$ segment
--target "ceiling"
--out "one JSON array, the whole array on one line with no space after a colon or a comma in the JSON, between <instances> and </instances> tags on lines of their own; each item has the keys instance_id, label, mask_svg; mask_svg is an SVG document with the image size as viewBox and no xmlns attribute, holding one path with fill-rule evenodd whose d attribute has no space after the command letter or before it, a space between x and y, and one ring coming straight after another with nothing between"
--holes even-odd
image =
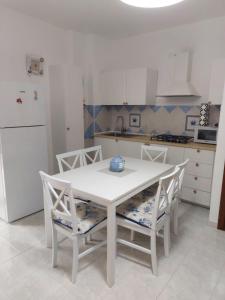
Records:
<instances>
[{"instance_id":1,"label":"ceiling","mask_svg":"<svg viewBox=\"0 0 225 300\"><path fill-rule=\"evenodd\" d=\"M72 29L79 32L96 34L111 38L120 38L158 30L198 21L208 19L225 15L225 0L187 0L171 7L148 9L131 7L117 0L0 0L0 4L38 18L66 29Z\"/></svg>"}]
</instances>

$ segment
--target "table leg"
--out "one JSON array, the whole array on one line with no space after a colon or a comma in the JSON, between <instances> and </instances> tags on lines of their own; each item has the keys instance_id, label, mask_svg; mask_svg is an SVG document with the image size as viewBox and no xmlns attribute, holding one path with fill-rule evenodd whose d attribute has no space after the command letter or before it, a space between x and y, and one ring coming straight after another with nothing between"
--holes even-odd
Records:
<instances>
[{"instance_id":1,"label":"table leg","mask_svg":"<svg viewBox=\"0 0 225 300\"><path fill-rule=\"evenodd\" d=\"M52 246L52 226L50 217L49 212L49 210L47 204L47 193L45 189L45 187L43 192L44 198L44 211L45 227L45 236L46 246L49 248L53 247Z\"/></svg>"},{"instance_id":2,"label":"table leg","mask_svg":"<svg viewBox=\"0 0 225 300\"><path fill-rule=\"evenodd\" d=\"M110 288L114 285L115 281L115 269L116 249L116 209L114 205L110 205L107 209L107 282Z\"/></svg>"}]
</instances>

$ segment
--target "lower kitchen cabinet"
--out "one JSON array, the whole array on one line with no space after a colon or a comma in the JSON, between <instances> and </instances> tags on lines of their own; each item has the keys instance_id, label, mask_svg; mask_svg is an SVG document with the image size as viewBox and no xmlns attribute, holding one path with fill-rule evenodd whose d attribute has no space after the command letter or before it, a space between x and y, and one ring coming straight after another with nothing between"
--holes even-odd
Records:
<instances>
[{"instance_id":1,"label":"lower kitchen cabinet","mask_svg":"<svg viewBox=\"0 0 225 300\"><path fill-rule=\"evenodd\" d=\"M167 163L169 164L176 165L182 163L184 160L184 148L182 147L168 146L167 159ZM156 146L161 146L159 145L154 145ZM151 144L153 145L155 144Z\"/></svg>"},{"instance_id":2,"label":"lower kitchen cabinet","mask_svg":"<svg viewBox=\"0 0 225 300\"><path fill-rule=\"evenodd\" d=\"M190 158L190 160L185 173L182 191L181 194L181 198L187 201L189 201L206 207L210 207L211 197L211 191L212 181L214 162L215 152L211 151L196 149L186 148L184 150L184 159Z\"/></svg>"},{"instance_id":3,"label":"lower kitchen cabinet","mask_svg":"<svg viewBox=\"0 0 225 300\"><path fill-rule=\"evenodd\" d=\"M117 142L118 147L119 151L118 154L122 154L123 156L127 156L136 158L140 158L141 156L141 143L137 142L130 142L120 140L118 141Z\"/></svg>"},{"instance_id":4,"label":"lower kitchen cabinet","mask_svg":"<svg viewBox=\"0 0 225 300\"><path fill-rule=\"evenodd\" d=\"M100 145L102 146L103 158L106 159L118 154L119 148L118 150L118 146L115 140L113 139L108 139L95 137L95 146Z\"/></svg>"},{"instance_id":5,"label":"lower kitchen cabinet","mask_svg":"<svg viewBox=\"0 0 225 300\"><path fill-rule=\"evenodd\" d=\"M210 207L211 195L212 194L204 191L203 191L191 188L185 187L183 187L182 192L182 199L193 203L196 204L206 207Z\"/></svg>"},{"instance_id":6,"label":"lower kitchen cabinet","mask_svg":"<svg viewBox=\"0 0 225 300\"><path fill-rule=\"evenodd\" d=\"M185 158L189 158L192 162L204 163L209 165L213 165L214 161L214 152L210 151L197 149L185 148L184 154L185 156Z\"/></svg>"},{"instance_id":7,"label":"lower kitchen cabinet","mask_svg":"<svg viewBox=\"0 0 225 300\"><path fill-rule=\"evenodd\" d=\"M181 163L189 157L190 161L186 169L184 178L183 187L181 193L181 199L188 201L192 203L201 205L206 207L210 207L212 178L213 174L214 160L215 153L212 151L188 148L184 147L168 146L167 163L171 164L176 165ZM141 147L142 143L136 142L112 139L97 137L95 139L95 145L102 145L104 158L109 158L115 155L119 155L128 156L136 158L141 158Z\"/></svg>"},{"instance_id":8,"label":"lower kitchen cabinet","mask_svg":"<svg viewBox=\"0 0 225 300\"><path fill-rule=\"evenodd\" d=\"M193 161L190 161L186 169L186 173L191 175L196 176L207 178L209 178L211 179L213 175L213 164L209 164L201 163Z\"/></svg>"},{"instance_id":9,"label":"lower kitchen cabinet","mask_svg":"<svg viewBox=\"0 0 225 300\"><path fill-rule=\"evenodd\" d=\"M189 187L194 189L197 190L205 191L209 193L211 192L211 188L212 182L211 178L208 178L196 176L190 175L186 172L183 183L183 186Z\"/></svg>"},{"instance_id":10,"label":"lower kitchen cabinet","mask_svg":"<svg viewBox=\"0 0 225 300\"><path fill-rule=\"evenodd\" d=\"M95 145L102 145L103 156L105 159L111 157L115 155L120 155L132 157L136 158L140 158L141 156L141 143L135 142L129 142L121 140L113 139L109 139L96 137L95 140Z\"/></svg>"}]
</instances>

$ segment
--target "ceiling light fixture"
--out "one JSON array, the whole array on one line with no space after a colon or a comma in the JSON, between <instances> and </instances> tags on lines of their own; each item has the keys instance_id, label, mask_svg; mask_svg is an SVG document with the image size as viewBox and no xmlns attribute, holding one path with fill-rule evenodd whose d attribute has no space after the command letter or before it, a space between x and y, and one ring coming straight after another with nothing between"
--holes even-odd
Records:
<instances>
[{"instance_id":1,"label":"ceiling light fixture","mask_svg":"<svg viewBox=\"0 0 225 300\"><path fill-rule=\"evenodd\" d=\"M181 2L185 0L119 0L126 4L137 7L146 8L156 8L169 6L180 3Z\"/></svg>"}]
</instances>

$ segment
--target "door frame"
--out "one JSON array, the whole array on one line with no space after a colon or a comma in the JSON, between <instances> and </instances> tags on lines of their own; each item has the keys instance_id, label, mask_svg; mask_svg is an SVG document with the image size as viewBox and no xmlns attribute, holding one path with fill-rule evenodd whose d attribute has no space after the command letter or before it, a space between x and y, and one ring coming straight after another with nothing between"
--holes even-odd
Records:
<instances>
[{"instance_id":1,"label":"door frame","mask_svg":"<svg viewBox=\"0 0 225 300\"><path fill-rule=\"evenodd\" d=\"M224 165L224 170L223 179L221 195L220 207L219 214L218 224L217 228L221 230L224 230L225 232L225 167Z\"/></svg>"}]
</instances>

